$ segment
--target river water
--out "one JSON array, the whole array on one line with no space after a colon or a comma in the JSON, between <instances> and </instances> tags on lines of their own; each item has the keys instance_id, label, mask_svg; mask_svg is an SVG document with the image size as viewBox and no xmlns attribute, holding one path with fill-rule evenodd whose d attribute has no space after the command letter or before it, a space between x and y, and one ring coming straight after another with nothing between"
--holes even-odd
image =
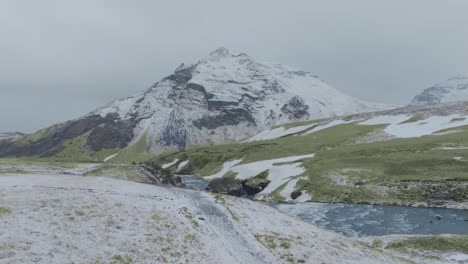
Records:
<instances>
[{"instance_id":1,"label":"river water","mask_svg":"<svg viewBox=\"0 0 468 264\"><path fill-rule=\"evenodd\" d=\"M380 205L344 204L312 203L284 204L280 204L266 203L288 215L300 218L305 221L312 223L343 234L347 236L377 236L397 234L433 235L438 234L468 234L468 210L461 210L437 208L419 208L398 206ZM180 175L187 188L197 190L205 190L208 184L204 179L191 175Z\"/></svg>"},{"instance_id":2,"label":"river water","mask_svg":"<svg viewBox=\"0 0 468 264\"><path fill-rule=\"evenodd\" d=\"M301 204L269 204L272 206L285 213L302 219L305 221L316 224L343 234L349 236L376 236L396 234L412 234L425 235L448 234L468 234L468 210L461 210L438 208L419 208L398 206L380 205L344 204L310 203L303 203Z\"/></svg>"}]
</instances>

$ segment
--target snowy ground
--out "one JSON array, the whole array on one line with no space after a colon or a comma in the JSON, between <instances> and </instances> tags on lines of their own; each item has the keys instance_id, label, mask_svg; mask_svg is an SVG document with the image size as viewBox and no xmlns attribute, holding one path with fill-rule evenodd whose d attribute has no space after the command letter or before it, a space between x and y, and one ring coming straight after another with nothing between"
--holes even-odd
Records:
<instances>
[{"instance_id":1,"label":"snowy ground","mask_svg":"<svg viewBox=\"0 0 468 264\"><path fill-rule=\"evenodd\" d=\"M215 197L208 193L101 178L64 175L23 175L5 174L0 176L0 230L0 263L247 263L399 263L399 259L363 246L358 242L287 216L272 208L249 200L221 196Z\"/></svg>"}]
</instances>

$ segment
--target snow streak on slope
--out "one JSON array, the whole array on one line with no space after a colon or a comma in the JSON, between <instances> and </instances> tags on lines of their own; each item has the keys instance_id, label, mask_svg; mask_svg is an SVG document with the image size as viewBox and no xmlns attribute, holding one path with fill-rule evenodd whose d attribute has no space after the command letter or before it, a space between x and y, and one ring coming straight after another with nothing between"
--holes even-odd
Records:
<instances>
[{"instance_id":1,"label":"snow streak on slope","mask_svg":"<svg viewBox=\"0 0 468 264\"><path fill-rule=\"evenodd\" d=\"M260 133L245 141L246 142L251 142L261 140L266 140L278 138L289 135L295 134L301 132L310 128L316 125L316 123L313 124L298 126L290 128L280 127L267 130L264 131Z\"/></svg>"},{"instance_id":2,"label":"snow streak on slope","mask_svg":"<svg viewBox=\"0 0 468 264\"><path fill-rule=\"evenodd\" d=\"M411 117L403 115L398 116L380 116L361 123L360 124L365 125L388 124L388 126L383 130L388 134L401 138L422 137L420 136L430 135L442 130L461 126L468 125L468 119L464 116L459 115L439 116L433 116L414 122L404 122Z\"/></svg>"}]
</instances>

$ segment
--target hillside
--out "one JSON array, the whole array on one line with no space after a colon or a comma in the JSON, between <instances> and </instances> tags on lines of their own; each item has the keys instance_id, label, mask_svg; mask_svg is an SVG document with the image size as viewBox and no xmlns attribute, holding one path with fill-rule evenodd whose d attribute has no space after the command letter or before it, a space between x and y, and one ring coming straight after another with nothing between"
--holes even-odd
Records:
<instances>
[{"instance_id":1,"label":"hillside","mask_svg":"<svg viewBox=\"0 0 468 264\"><path fill-rule=\"evenodd\" d=\"M404 259L374 249L356 240L341 236L282 214L273 208L244 199L212 195L207 193L102 178L59 175L10 175L0 175L0 222L9 228L0 230L0 263L110 263L115 264L134 263L331 263L357 264L368 263L405 263Z\"/></svg>"},{"instance_id":2,"label":"hillside","mask_svg":"<svg viewBox=\"0 0 468 264\"><path fill-rule=\"evenodd\" d=\"M243 188L260 200L302 202L307 201L363 203L382 203L429 206L444 206L458 208L468 208L468 161L468 103L450 103L440 105L409 107L386 111L353 115L313 121L290 123L270 129L240 143L221 145L192 147L184 151L160 155L154 160L160 164L169 164L168 169L181 174L197 174L211 180L218 178L239 180Z\"/></svg>"},{"instance_id":3,"label":"hillside","mask_svg":"<svg viewBox=\"0 0 468 264\"><path fill-rule=\"evenodd\" d=\"M422 105L443 103L463 101L468 101L468 77L461 76L457 76L448 79L447 81L435 84L435 85L426 89L421 93L413 98L410 104L413 105Z\"/></svg>"},{"instance_id":4,"label":"hillside","mask_svg":"<svg viewBox=\"0 0 468 264\"><path fill-rule=\"evenodd\" d=\"M181 65L171 74L161 80L145 91L121 100L117 100L80 118L46 128L31 135L26 135L14 140L0 140L0 157L11 156L30 156L48 158L89 161L102 161L109 157L116 161L144 160L154 153L158 154L168 150L179 150L192 145L212 143L228 143L249 137L274 125L297 120L306 120L392 108L392 106L365 102L344 94L328 85L310 73L293 69L282 65L263 63L243 53L233 53L223 47L212 52L205 58L193 64Z\"/></svg>"}]
</instances>

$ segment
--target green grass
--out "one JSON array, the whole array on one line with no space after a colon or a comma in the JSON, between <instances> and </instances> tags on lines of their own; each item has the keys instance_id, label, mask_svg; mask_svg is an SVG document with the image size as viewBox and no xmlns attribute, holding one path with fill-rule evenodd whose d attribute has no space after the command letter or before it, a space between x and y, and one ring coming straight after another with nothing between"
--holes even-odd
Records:
<instances>
[{"instance_id":1,"label":"green grass","mask_svg":"<svg viewBox=\"0 0 468 264\"><path fill-rule=\"evenodd\" d=\"M0 174L23 174L28 173L24 170L18 169L0 169Z\"/></svg>"},{"instance_id":2,"label":"green grass","mask_svg":"<svg viewBox=\"0 0 468 264\"><path fill-rule=\"evenodd\" d=\"M386 203L411 202L426 201L427 197L410 188L406 188L408 182L424 182L468 181L468 162L457 161L452 158L456 156L468 157L468 150L440 150L440 146L468 146L468 131L463 127L455 128L461 132L439 135L432 135L415 138L392 139L388 141L356 144L356 139L363 137L375 130L383 128L387 125L377 125L369 126L353 124L342 124L315 132L305 136L285 137L276 139L238 144L232 144L208 146L197 146L189 148L185 151L160 155L155 158L156 162L178 159L185 160L189 159L189 163L184 169L184 173L192 173L202 176L210 175L217 172L221 169L224 162L236 159L242 159L242 164L264 160L316 153L314 158L304 159L303 164L306 171L302 176L307 178L298 182L297 189L312 194L312 201L327 202L336 202L367 203L371 202ZM348 179L349 185L338 185L327 175L331 173L338 173ZM383 194L376 191L376 186L388 186L388 193ZM468 199L468 192L459 189L461 199ZM355 183L361 183L359 188L355 188Z\"/></svg>"},{"instance_id":3,"label":"green grass","mask_svg":"<svg viewBox=\"0 0 468 264\"><path fill-rule=\"evenodd\" d=\"M76 168L81 163L70 161L71 162L65 161L54 161L46 159L34 157L26 157L24 158L0 158L0 165L35 165L42 166L40 165L49 166L55 166L65 168Z\"/></svg>"},{"instance_id":4,"label":"green grass","mask_svg":"<svg viewBox=\"0 0 468 264\"><path fill-rule=\"evenodd\" d=\"M460 252L468 254L468 236L456 236L452 235L448 236L444 235L439 236L413 237L400 241L394 242L389 244L386 248L400 251L404 251L408 249L424 250L437 251L451 251Z\"/></svg>"},{"instance_id":5,"label":"green grass","mask_svg":"<svg viewBox=\"0 0 468 264\"><path fill-rule=\"evenodd\" d=\"M88 137L90 132L89 132L76 138L68 140L50 151L58 150L58 153L51 157L43 158L36 157L28 158L39 161L37 162L49 163L54 162L58 163L71 162L103 162L105 158L118 153L119 154L107 163L121 163L142 162L147 160L150 158L147 154L147 132L137 141L122 149L117 148L111 149L104 149L96 152L87 150L82 147L85 143Z\"/></svg>"},{"instance_id":6,"label":"green grass","mask_svg":"<svg viewBox=\"0 0 468 264\"><path fill-rule=\"evenodd\" d=\"M11 213L11 209L9 208L0 206L0 217L2 217L3 216Z\"/></svg>"},{"instance_id":7,"label":"green grass","mask_svg":"<svg viewBox=\"0 0 468 264\"><path fill-rule=\"evenodd\" d=\"M426 119L425 118L423 115L416 115L412 117L407 120L400 123L400 124L413 123Z\"/></svg>"},{"instance_id":8,"label":"green grass","mask_svg":"<svg viewBox=\"0 0 468 264\"><path fill-rule=\"evenodd\" d=\"M116 157L108 162L117 163L140 162L146 161L149 157L147 153L147 132L145 132L143 136L137 141L131 145L119 151L114 152L119 153Z\"/></svg>"},{"instance_id":9,"label":"green grass","mask_svg":"<svg viewBox=\"0 0 468 264\"><path fill-rule=\"evenodd\" d=\"M149 183L153 182L145 175L136 170L133 166L129 165L122 165L116 166L109 164L110 165L105 165L94 170L87 172L84 176L104 176L116 179L131 181L138 182Z\"/></svg>"},{"instance_id":10,"label":"green grass","mask_svg":"<svg viewBox=\"0 0 468 264\"><path fill-rule=\"evenodd\" d=\"M454 118L450 121L453 122L457 122L466 120L466 118L461 117L459 118Z\"/></svg>"},{"instance_id":11,"label":"green grass","mask_svg":"<svg viewBox=\"0 0 468 264\"><path fill-rule=\"evenodd\" d=\"M283 124L271 127L273 129L277 128L282 127L286 129L293 128L293 127L302 126L311 125L320 121L322 120L312 120L308 121L298 121L290 122Z\"/></svg>"}]
</instances>

